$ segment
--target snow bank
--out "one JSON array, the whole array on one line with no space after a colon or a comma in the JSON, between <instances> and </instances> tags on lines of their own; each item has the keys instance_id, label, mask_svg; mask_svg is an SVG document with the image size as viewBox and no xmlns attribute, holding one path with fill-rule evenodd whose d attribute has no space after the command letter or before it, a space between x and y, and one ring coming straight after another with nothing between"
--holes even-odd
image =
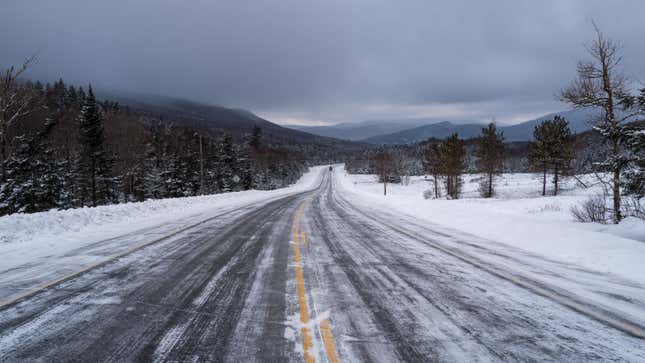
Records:
<instances>
[{"instance_id":1,"label":"snow bank","mask_svg":"<svg viewBox=\"0 0 645 363\"><path fill-rule=\"evenodd\" d=\"M645 267L642 263L645 253L645 221L630 217L618 226L575 222L569 208L585 200L589 195L598 192L597 188L582 189L573 179L564 183L562 195L541 197L541 180L532 174L504 174L497 185L498 197L488 199L477 197L477 182L475 176L466 176L464 188L465 198L457 200L433 199L424 200L422 193L430 188L430 181L420 177L413 177L409 185L388 185L388 195L383 197L383 185L376 182L376 177L371 175L348 175L342 168L335 168L341 188L370 205L396 211L491 240L514 246L553 259L582 266L594 270L612 273L645 283ZM591 175L585 183L593 181Z\"/></svg>"},{"instance_id":2,"label":"snow bank","mask_svg":"<svg viewBox=\"0 0 645 363\"><path fill-rule=\"evenodd\" d=\"M27 250L36 250L41 255L50 250L59 252L64 249L75 248L98 240L111 238L143 229L161 225L184 218L202 218L227 209L268 200L286 195L316 188L320 182L321 171L326 167L312 167L296 184L285 188L269 191L259 191L255 190L204 196L155 200L114 205L63 210L58 210L29 214L16 214L0 217L0 255L6 256L11 252L19 251L27 255L32 254ZM0 271L6 266L7 258L0 261Z\"/></svg>"}]
</instances>

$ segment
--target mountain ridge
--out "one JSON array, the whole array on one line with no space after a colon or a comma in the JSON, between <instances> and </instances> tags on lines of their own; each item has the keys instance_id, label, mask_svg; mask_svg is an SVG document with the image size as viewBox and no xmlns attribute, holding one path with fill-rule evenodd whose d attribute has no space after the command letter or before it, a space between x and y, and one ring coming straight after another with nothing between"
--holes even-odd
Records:
<instances>
[{"instance_id":1,"label":"mountain ridge","mask_svg":"<svg viewBox=\"0 0 645 363\"><path fill-rule=\"evenodd\" d=\"M356 134L362 132L360 128L369 127L373 135L363 138L353 138L352 140L360 141L372 144L413 144L432 137L441 139L457 132L461 138L469 138L478 136L487 122L448 121L425 118L427 119L409 119L413 122L395 125L390 128L399 128L395 132L379 133L380 129L374 123L384 123L388 121L371 121L359 122L352 128L350 123L329 126L307 127L300 128L315 134L324 133L338 135L336 137L349 139L353 134L344 130L350 129ZM526 141L531 140L534 127L543 121L552 118L556 115L562 116L569 122L572 132L577 133L591 129L593 119L599 115L597 110L573 109L551 113L513 125L503 124L498 124L498 129L503 132L507 142ZM416 122L423 123L424 121L428 123L408 127ZM390 121L396 124L397 121Z\"/></svg>"},{"instance_id":2,"label":"mountain ridge","mask_svg":"<svg viewBox=\"0 0 645 363\"><path fill-rule=\"evenodd\" d=\"M447 137L456 132L462 138L468 138L477 137L480 133L485 124L466 124L458 125L448 122L434 124L426 125L389 134L372 137L361 140L373 144L410 144L419 142L432 137L440 139ZM550 119L557 115L564 117L569 123L569 127L573 133L583 132L592 128L591 120L599 113L594 110L588 110L574 109L565 111L550 113L518 124L505 126L498 126L498 130L504 133L505 141L509 142L528 141L532 139L534 127L545 120Z\"/></svg>"},{"instance_id":3,"label":"mountain ridge","mask_svg":"<svg viewBox=\"0 0 645 363\"><path fill-rule=\"evenodd\" d=\"M232 108L216 105L212 105L184 99L161 96L147 95L130 95L109 93L104 96L127 106L135 111L160 117L173 123L190 126L214 134L226 132L238 137L251 132L256 125L262 129L263 136L271 141L293 143L319 143L324 144L351 143L351 141L322 136L282 126L260 117L248 110L239 108Z\"/></svg>"}]
</instances>

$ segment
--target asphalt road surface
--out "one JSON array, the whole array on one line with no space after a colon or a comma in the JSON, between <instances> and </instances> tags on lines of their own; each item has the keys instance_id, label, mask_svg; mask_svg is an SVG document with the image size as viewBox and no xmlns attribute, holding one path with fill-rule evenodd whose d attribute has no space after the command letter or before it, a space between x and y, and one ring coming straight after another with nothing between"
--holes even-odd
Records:
<instances>
[{"instance_id":1,"label":"asphalt road surface","mask_svg":"<svg viewBox=\"0 0 645 363\"><path fill-rule=\"evenodd\" d=\"M452 236L424 227L420 221L405 219L354 202L337 188L332 173L326 172L319 188L227 214L102 265L0 310L0 361L87 362L159 361L296 362L373 361L377 362L496 361L645 361L645 340L640 335L643 327L600 307L593 306L564 292L524 277L521 264L490 265L477 258L467 240L447 246L441 242ZM592 272L577 271L570 274L572 280ZM553 274L570 276L561 271Z\"/></svg>"}]
</instances>

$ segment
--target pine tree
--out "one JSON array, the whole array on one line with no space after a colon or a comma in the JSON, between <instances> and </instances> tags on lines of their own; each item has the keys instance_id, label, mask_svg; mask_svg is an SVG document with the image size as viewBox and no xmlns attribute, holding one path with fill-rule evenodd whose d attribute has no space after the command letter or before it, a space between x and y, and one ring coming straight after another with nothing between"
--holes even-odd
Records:
<instances>
[{"instance_id":1,"label":"pine tree","mask_svg":"<svg viewBox=\"0 0 645 363\"><path fill-rule=\"evenodd\" d=\"M445 176L446 192L451 199L458 199L460 194L462 183L462 175L465 168L466 155L465 142L455 133L444 140L440 145L440 153L442 164L441 168L444 172Z\"/></svg>"},{"instance_id":2,"label":"pine tree","mask_svg":"<svg viewBox=\"0 0 645 363\"><path fill-rule=\"evenodd\" d=\"M534 139L530 145L529 160L532 166L536 170L540 170L543 174L542 195L546 195L546 177L549 170L553 172L554 195L557 195L559 188L559 179L562 174L570 170L572 160L574 156L573 147L573 137L565 119L559 116L555 116L552 120L545 120L534 128Z\"/></svg>"},{"instance_id":3,"label":"pine tree","mask_svg":"<svg viewBox=\"0 0 645 363\"><path fill-rule=\"evenodd\" d=\"M165 188L163 177L162 160L163 148L163 142L159 124L153 124L150 128L150 138L146 146L146 152L144 166L144 180L143 182L145 198L157 199L166 197L168 193Z\"/></svg>"},{"instance_id":4,"label":"pine tree","mask_svg":"<svg viewBox=\"0 0 645 363\"><path fill-rule=\"evenodd\" d=\"M236 182L237 175L236 172L236 157L234 149L233 142L231 135L226 134L222 137L220 149L220 184L219 189L223 192L229 192L234 190L239 179L239 177Z\"/></svg>"},{"instance_id":5,"label":"pine tree","mask_svg":"<svg viewBox=\"0 0 645 363\"><path fill-rule=\"evenodd\" d=\"M84 101L79 118L79 142L80 150L77 162L77 170L80 202L84 205L88 203L92 206L110 202L113 196L112 190L114 179L110 176L112 163L105 149L105 140L102 115L95 98L91 85L90 85L87 96Z\"/></svg>"},{"instance_id":6,"label":"pine tree","mask_svg":"<svg viewBox=\"0 0 645 363\"><path fill-rule=\"evenodd\" d=\"M495 123L490 123L487 127L482 129L482 135L479 140L479 147L475 155L478 157L477 164L480 172L485 174L486 177L481 189L482 195L487 198L493 197L493 188L494 176L498 174L502 171L504 159L504 140L503 133L498 133L496 128Z\"/></svg>"},{"instance_id":7,"label":"pine tree","mask_svg":"<svg viewBox=\"0 0 645 363\"><path fill-rule=\"evenodd\" d=\"M79 88L77 94L78 102L82 104L84 103L87 96L82 86L80 87Z\"/></svg>"},{"instance_id":8,"label":"pine tree","mask_svg":"<svg viewBox=\"0 0 645 363\"><path fill-rule=\"evenodd\" d=\"M34 162L33 160L34 154L32 146L32 140L23 135L14 138L15 152L9 159L5 161L5 182L0 185L0 213L7 214L19 212L31 212L34 208L34 202L33 187L34 183L33 176Z\"/></svg>"},{"instance_id":9,"label":"pine tree","mask_svg":"<svg viewBox=\"0 0 645 363\"><path fill-rule=\"evenodd\" d=\"M643 121L626 126L623 132L625 134L623 143L625 146L627 156L625 164L623 168L623 177L622 181L623 193L629 195L633 195L639 199L645 196L645 122ZM645 88L640 90L640 95L636 97L627 97L622 100L623 109L635 116L641 115L645 115Z\"/></svg>"},{"instance_id":10,"label":"pine tree","mask_svg":"<svg viewBox=\"0 0 645 363\"><path fill-rule=\"evenodd\" d=\"M183 130L180 136L178 145L168 150L168 171L166 180L171 191L171 196L192 196L199 195L201 186L199 144L199 140L196 134L191 130ZM175 132L168 128L166 131L166 137L170 138ZM181 144L181 149L176 148Z\"/></svg>"},{"instance_id":11,"label":"pine tree","mask_svg":"<svg viewBox=\"0 0 645 363\"><path fill-rule=\"evenodd\" d=\"M69 207L68 183L69 169L65 161L56 160L56 150L52 148L47 139L51 133L56 123L48 118L45 123L43 129L32 136L22 135L14 138L16 149L14 154L7 163L9 180L0 189L0 214L19 212L31 213L56 208L65 208Z\"/></svg>"},{"instance_id":12,"label":"pine tree","mask_svg":"<svg viewBox=\"0 0 645 363\"><path fill-rule=\"evenodd\" d=\"M533 140L529 146L529 163L534 170L539 170L543 173L542 196L546 196L546 184L547 172L549 168L549 163L552 152L551 150L552 146L548 137L546 121L540 124L535 126L533 134Z\"/></svg>"},{"instance_id":13,"label":"pine tree","mask_svg":"<svg viewBox=\"0 0 645 363\"><path fill-rule=\"evenodd\" d=\"M549 136L552 140L552 153L550 157L553 170L553 175L554 195L557 195L559 190L559 177L569 172L571 168L571 163L574 158L573 143L574 141L573 136L566 120L559 116L555 116L551 123L550 135Z\"/></svg>"},{"instance_id":14,"label":"pine tree","mask_svg":"<svg viewBox=\"0 0 645 363\"><path fill-rule=\"evenodd\" d=\"M77 101L77 95L76 90L74 86L69 86L66 91L65 94L65 105L66 107L70 107L76 105Z\"/></svg>"},{"instance_id":15,"label":"pine tree","mask_svg":"<svg viewBox=\"0 0 645 363\"><path fill-rule=\"evenodd\" d=\"M645 127L642 125L634 125L626 132L627 138L625 144L629 151L628 161L624 167L623 192L628 195L633 195L639 199L645 196Z\"/></svg>"},{"instance_id":16,"label":"pine tree","mask_svg":"<svg viewBox=\"0 0 645 363\"><path fill-rule=\"evenodd\" d=\"M238 166L240 177L240 183L242 190L249 190L254 188L254 171L253 162L250 151L251 147L250 143L242 146L241 150L239 152L238 162Z\"/></svg>"},{"instance_id":17,"label":"pine tree","mask_svg":"<svg viewBox=\"0 0 645 363\"><path fill-rule=\"evenodd\" d=\"M262 130L259 126L255 125L253 128L251 139L249 143L250 147L256 152L259 151L259 150L261 146Z\"/></svg>"},{"instance_id":18,"label":"pine tree","mask_svg":"<svg viewBox=\"0 0 645 363\"><path fill-rule=\"evenodd\" d=\"M439 182L438 180L440 175L443 173L441 156L439 144L435 142L429 141L426 147L423 161L424 169L427 173L433 177L435 199L440 198Z\"/></svg>"}]
</instances>

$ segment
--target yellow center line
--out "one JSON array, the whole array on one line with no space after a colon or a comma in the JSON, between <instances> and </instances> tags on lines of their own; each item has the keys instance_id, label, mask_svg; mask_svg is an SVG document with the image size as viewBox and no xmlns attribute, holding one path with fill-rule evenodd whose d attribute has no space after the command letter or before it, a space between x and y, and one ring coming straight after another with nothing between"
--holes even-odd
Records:
<instances>
[{"instance_id":1,"label":"yellow center line","mask_svg":"<svg viewBox=\"0 0 645 363\"><path fill-rule=\"evenodd\" d=\"M303 348L305 360L306 363L312 363L316 361L309 351L313 348L313 337L308 327L309 319L310 321L306 296L306 292L304 284L304 276L301 261L299 243L300 236L299 232L300 224L300 217L305 204L303 203L298 210L295 219L294 244L294 253L296 265L296 278L298 298L300 310L300 318L302 325L301 331L303 339Z\"/></svg>"},{"instance_id":2,"label":"yellow center line","mask_svg":"<svg viewBox=\"0 0 645 363\"><path fill-rule=\"evenodd\" d=\"M328 319L324 319L321 323L320 326L323 341L326 352L330 363L339 363L340 361L337 351L330 325Z\"/></svg>"},{"instance_id":3,"label":"yellow center line","mask_svg":"<svg viewBox=\"0 0 645 363\"><path fill-rule=\"evenodd\" d=\"M294 256L296 264L296 278L298 298L300 310L300 317L302 325L301 331L303 339L303 350L306 363L314 363L315 359L311 352L313 345L313 336L310 330L309 325L310 319L304 282L304 274L301 262L300 245L300 241L306 244L306 234L304 230L300 231L300 219L307 203L303 203L299 208L296 214L294 232ZM320 324L320 331L327 356L330 363L340 363L334 338L328 319L324 319Z\"/></svg>"}]
</instances>

